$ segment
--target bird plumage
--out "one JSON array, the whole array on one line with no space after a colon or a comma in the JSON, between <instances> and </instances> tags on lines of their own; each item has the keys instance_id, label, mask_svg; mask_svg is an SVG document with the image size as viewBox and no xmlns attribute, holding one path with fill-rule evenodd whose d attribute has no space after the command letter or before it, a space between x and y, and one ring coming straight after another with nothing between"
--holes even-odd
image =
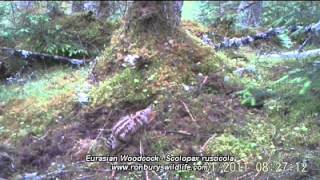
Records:
<instances>
[{"instance_id":1,"label":"bird plumage","mask_svg":"<svg viewBox=\"0 0 320 180\"><path fill-rule=\"evenodd\" d=\"M108 148L112 150L116 149L121 143L126 143L130 141L133 136L134 135L141 129L145 128L155 117L155 113L150 106L147 108L137 112L133 115L132 114L121 118L117 123L113 126L111 135L109 137L106 144L107 144Z\"/></svg>"}]
</instances>

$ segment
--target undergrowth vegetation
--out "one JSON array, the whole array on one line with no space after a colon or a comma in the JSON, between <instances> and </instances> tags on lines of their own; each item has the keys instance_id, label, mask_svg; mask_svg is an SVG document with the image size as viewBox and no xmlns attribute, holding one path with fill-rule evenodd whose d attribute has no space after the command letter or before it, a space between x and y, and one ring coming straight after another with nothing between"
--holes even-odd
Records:
<instances>
[{"instance_id":1,"label":"undergrowth vegetation","mask_svg":"<svg viewBox=\"0 0 320 180\"><path fill-rule=\"evenodd\" d=\"M39 7L36 13L31 13L28 11L23 11L12 14L9 3L2 3L0 9L2 14L7 14L10 19L0 19L0 24L1 28L0 33L1 45L10 47L14 46L18 48L34 51L70 57L77 58L87 58L97 56L100 51L107 46L108 46L111 38L112 31L120 26L119 20L109 21L102 21L97 19L92 14L85 12L73 15L65 16L60 15L53 17L49 14L43 11L43 9Z\"/></svg>"},{"instance_id":2,"label":"undergrowth vegetation","mask_svg":"<svg viewBox=\"0 0 320 180\"><path fill-rule=\"evenodd\" d=\"M250 170L256 170L256 165L262 162L270 162L274 165L288 163L288 167L276 172L264 172L270 176L280 177L284 174L303 176L307 172L312 174L319 165L319 159L316 154L320 140L318 120L319 116L319 70L314 66L315 58L299 61L295 60L283 61L276 59L263 59L248 48L242 48L234 54L229 51L217 52L213 55L195 61L191 58L200 55L195 53L192 57L177 56L153 56L147 58L152 60L152 64L137 70L129 67L121 68L119 62L113 62L112 58L103 58L104 66L120 67L120 72L107 75L105 80L91 92L93 99L93 106L104 105L110 106L119 104L141 104L146 105L153 103L159 111L159 115L170 129L178 131L182 129L187 132L192 132L200 134L207 132L216 133L217 136L210 140L206 149L207 155L223 155L227 154L235 156L238 162L243 162L247 164ZM167 136L159 138L157 142L151 146L151 149L159 154L173 154L178 155L186 153L183 147L173 147L172 142L178 142L180 138ZM205 32L195 24L184 24L191 34L186 33L195 44L198 42L197 33ZM181 171L175 174L180 177L196 177L197 173ZM294 168L297 163L305 168L296 174L287 169ZM223 95L229 92L240 99L239 104L228 96ZM191 62L192 68L180 63L180 59ZM194 148L198 148L200 141L196 139L192 142ZM190 111L184 112L185 107L181 106L181 101L186 103ZM141 50L131 50L131 54L142 55ZM176 54L184 48L178 41ZM186 116L192 116L197 122L185 120ZM110 57L111 49L107 49L103 56ZM186 121L188 125L183 124L181 120ZM205 83L203 76L208 78ZM197 123L203 128L198 129ZM169 103L171 108L165 108ZM170 59L177 59L173 63ZM122 58L125 54L117 56ZM155 57L159 60L151 59ZM179 74L174 73L179 70ZM303 150L308 147L308 151Z\"/></svg>"},{"instance_id":3,"label":"undergrowth vegetation","mask_svg":"<svg viewBox=\"0 0 320 180\"><path fill-rule=\"evenodd\" d=\"M144 88L144 81L140 73L130 69L126 69L120 74L118 74L111 78L101 83L98 88L96 88L91 92L93 97L93 101L92 102L94 106L97 105L106 104L109 108L115 103L133 103L146 104L146 101L150 95L148 93L148 89ZM125 86L127 88L122 88Z\"/></svg>"},{"instance_id":4,"label":"undergrowth vegetation","mask_svg":"<svg viewBox=\"0 0 320 180\"><path fill-rule=\"evenodd\" d=\"M266 117L262 118L249 118L244 126L232 130L232 133L224 133L212 140L208 149L212 154L222 154L226 152L237 156L242 160L254 164L253 162L271 162L278 163L287 162L290 166L294 167L296 163L303 162L306 167L305 171L311 173L315 168L319 167L319 158L316 153L319 146L320 138L320 128L318 123L319 115L319 86L320 78L319 74L320 70L314 66L315 58L308 59L303 61L292 60L284 62L270 59L260 59L256 56L248 53L245 49L241 51L246 53L249 61L245 62L238 62L228 60L227 56L221 54L227 67L231 69L226 74L230 81L235 81L244 88L236 94L242 99L242 104L251 108L259 108L267 113ZM241 63L241 67L247 67L254 66L254 71L246 71L240 74L235 70L239 67L239 63ZM308 151L303 150L307 147L311 149ZM281 172L279 172L278 176L281 176ZM299 172L301 176L304 172Z\"/></svg>"},{"instance_id":5,"label":"undergrowth vegetation","mask_svg":"<svg viewBox=\"0 0 320 180\"><path fill-rule=\"evenodd\" d=\"M220 42L228 36L254 35L261 30L259 28L237 29L235 9L240 3L236 2L226 3L225 10L233 13L215 20L207 14L218 16L218 2L204 2L201 21L210 21L211 26L204 26L197 22L185 21L174 31L170 32L165 25L163 30L149 24L150 29L137 28L127 29L126 24L119 21L102 21L93 16L92 12L53 17L40 11L32 14L27 12L17 13L15 24L4 20L1 15L10 12L9 6L0 3L0 45L10 46L74 58L95 59L82 67L71 67L55 63L31 63L1 56L0 62L10 62L11 74L4 77L0 89L0 141L7 145L14 145L21 149L19 162L22 167L16 174L34 171L50 174L59 171L59 177L78 178L80 170L84 178L92 170L98 178L115 174L109 168L110 163L82 163L87 154L100 155L126 154L130 155L213 156L235 156L235 163L245 163L247 167L246 172L198 171L184 171L150 172L152 179L160 174L169 178L192 179L213 177L229 179L233 179L235 174L245 178L250 176L264 179L300 179L319 174L320 164L320 77L319 56L302 60L273 58L264 55L265 48L271 44L274 49L286 50L296 48L296 39L286 31L266 43L257 41L252 46L233 49L216 49L204 42L204 35L215 43ZM132 118L134 113L150 105L156 115L144 130L133 135L128 143L120 143L120 148L116 152L106 147L108 139L118 121L124 117ZM292 25L293 21L284 22L283 18L274 22L273 10L269 5L280 4L270 2L266 8L266 17L261 24L276 25ZM124 179L148 176L141 172L118 172L119 177ZM286 7L297 7L304 8L305 4L289 3ZM121 129L131 122L124 119ZM30 173L33 177L37 177L38 173ZM157 165L168 163L162 160ZM0 151L0 169L2 155ZM213 10L207 7L216 6ZM313 12L320 7L315 6Z\"/></svg>"},{"instance_id":6,"label":"undergrowth vegetation","mask_svg":"<svg viewBox=\"0 0 320 180\"><path fill-rule=\"evenodd\" d=\"M30 133L36 136L41 136L45 131L48 125L56 121L59 121L64 119L72 109L73 105L77 102L77 92L83 85L86 79L86 69L77 70L70 74L70 68L62 67L52 67L46 71L40 70L34 74L35 78L23 84L1 85L0 89L1 113L0 117L1 121L1 128L0 132L1 136L1 140L11 140L16 141Z\"/></svg>"}]
</instances>

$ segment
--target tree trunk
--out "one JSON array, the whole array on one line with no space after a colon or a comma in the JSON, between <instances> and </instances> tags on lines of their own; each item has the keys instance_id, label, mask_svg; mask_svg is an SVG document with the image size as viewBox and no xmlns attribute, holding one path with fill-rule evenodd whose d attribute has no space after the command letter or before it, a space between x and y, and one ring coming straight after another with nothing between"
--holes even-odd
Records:
<instances>
[{"instance_id":1,"label":"tree trunk","mask_svg":"<svg viewBox=\"0 0 320 180\"><path fill-rule=\"evenodd\" d=\"M73 1L72 4L72 13L74 13L83 12L84 10L84 2L82 1Z\"/></svg>"},{"instance_id":2,"label":"tree trunk","mask_svg":"<svg viewBox=\"0 0 320 180\"><path fill-rule=\"evenodd\" d=\"M261 22L262 8L262 1L241 1L241 2L238 8L238 14L239 14L238 18L238 22L239 22L241 27L244 28L252 27L256 27L260 26Z\"/></svg>"},{"instance_id":3,"label":"tree trunk","mask_svg":"<svg viewBox=\"0 0 320 180\"><path fill-rule=\"evenodd\" d=\"M100 2L96 1L86 1L84 4L84 9L87 11L91 11L96 15L97 15L99 10L99 6Z\"/></svg>"},{"instance_id":4,"label":"tree trunk","mask_svg":"<svg viewBox=\"0 0 320 180\"><path fill-rule=\"evenodd\" d=\"M57 1L47 1L47 11L50 17L53 18L58 16L63 15L63 13L60 8L59 6L60 6L59 2Z\"/></svg>"},{"instance_id":5,"label":"tree trunk","mask_svg":"<svg viewBox=\"0 0 320 180\"><path fill-rule=\"evenodd\" d=\"M104 19L108 18L111 14L110 3L109 1L100 1L99 7L98 10L97 17L100 19Z\"/></svg>"},{"instance_id":6,"label":"tree trunk","mask_svg":"<svg viewBox=\"0 0 320 180\"><path fill-rule=\"evenodd\" d=\"M17 8L21 10L29 10L34 8L35 4L35 2L33 1L21 1L19 2L15 2Z\"/></svg>"},{"instance_id":7,"label":"tree trunk","mask_svg":"<svg viewBox=\"0 0 320 180\"><path fill-rule=\"evenodd\" d=\"M180 24L181 16L181 12L183 1L135 1L130 7L127 14L126 19L126 29L136 33L143 32L149 32L158 34L161 33L169 32Z\"/></svg>"}]
</instances>

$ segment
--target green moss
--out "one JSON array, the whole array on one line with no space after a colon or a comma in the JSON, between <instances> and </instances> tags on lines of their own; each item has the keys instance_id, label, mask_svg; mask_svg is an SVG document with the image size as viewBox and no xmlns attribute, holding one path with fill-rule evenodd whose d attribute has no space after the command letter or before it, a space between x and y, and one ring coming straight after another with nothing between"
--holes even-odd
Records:
<instances>
[{"instance_id":1,"label":"green moss","mask_svg":"<svg viewBox=\"0 0 320 180\"><path fill-rule=\"evenodd\" d=\"M208 74L213 72L217 72L217 71L219 68L219 61L216 61L218 60L214 57L212 57L210 58L199 65L199 71L204 74Z\"/></svg>"},{"instance_id":2,"label":"green moss","mask_svg":"<svg viewBox=\"0 0 320 180\"><path fill-rule=\"evenodd\" d=\"M255 154L254 152L257 146L257 144L253 142L239 138L237 138L231 134L222 134L211 142L209 143L208 148L208 153L214 155L224 155L229 154L227 155L232 155L243 160L243 159L247 159L251 157Z\"/></svg>"},{"instance_id":3,"label":"green moss","mask_svg":"<svg viewBox=\"0 0 320 180\"><path fill-rule=\"evenodd\" d=\"M119 73L114 76L110 79L103 81L99 86L95 88L91 91L92 103L93 106L98 106L104 104L111 106L115 104L122 103L140 103L145 104L150 97L150 90L144 87L144 80L141 73L132 69L128 68Z\"/></svg>"},{"instance_id":4,"label":"green moss","mask_svg":"<svg viewBox=\"0 0 320 180\"><path fill-rule=\"evenodd\" d=\"M170 140L169 142L170 139L167 137L162 137L158 139L157 142L156 142L151 145L151 148L155 154L161 155L166 154L164 153L168 150L170 143L169 145Z\"/></svg>"},{"instance_id":5,"label":"green moss","mask_svg":"<svg viewBox=\"0 0 320 180\"><path fill-rule=\"evenodd\" d=\"M25 84L1 85L0 88L0 100L3 106L0 109L4 111L0 116L0 139L4 139L17 140L25 136L26 134L31 133L34 135L39 136L44 133L48 125L52 124L57 118L65 117L71 111L75 101L77 90L85 82L87 74L87 69L83 69L74 71L70 68L53 67L43 72L41 70L34 72L36 79L27 81Z\"/></svg>"},{"instance_id":6,"label":"green moss","mask_svg":"<svg viewBox=\"0 0 320 180\"><path fill-rule=\"evenodd\" d=\"M261 120L251 120L244 126L233 130L233 133L238 134L237 136L229 133L224 133L211 141L208 146L208 152L213 155L226 154L233 155L239 159L246 161L255 161L264 159L269 156L274 154L276 146L274 145L273 140L276 136L277 131L276 126L271 123L267 122L260 122Z\"/></svg>"},{"instance_id":7,"label":"green moss","mask_svg":"<svg viewBox=\"0 0 320 180\"><path fill-rule=\"evenodd\" d=\"M258 160L264 161L270 159L273 163L291 162L295 159L303 160L312 157L316 147L318 147L320 138L318 122L320 109L319 102L319 90L320 86L319 71L312 66L314 59L307 59L302 62L297 62L296 60L282 61L274 61L274 59L260 60L253 54L246 53L247 61L232 61L222 53L218 53L218 57L223 60L225 74L229 76L232 81L236 82L245 88L242 92L238 93L243 101L243 104L252 106L251 100L256 105L261 104L260 109L265 113L266 117L249 119L244 127L240 128L237 126L231 132L234 134L225 133L218 137L210 143L208 151L214 154L219 154L232 153L247 161L252 163ZM233 72L237 67L245 67L249 65L254 65L256 69L256 74L239 76L234 75ZM259 99L259 95L266 95L260 103ZM309 160L315 164L317 160Z\"/></svg>"},{"instance_id":8,"label":"green moss","mask_svg":"<svg viewBox=\"0 0 320 180\"><path fill-rule=\"evenodd\" d=\"M111 62L114 57L112 54L113 54L113 51L111 47L109 47L105 49L97 59L96 66L94 68L94 73L98 78L99 79L103 79L105 78L107 74L111 73L110 71L112 62Z\"/></svg>"}]
</instances>

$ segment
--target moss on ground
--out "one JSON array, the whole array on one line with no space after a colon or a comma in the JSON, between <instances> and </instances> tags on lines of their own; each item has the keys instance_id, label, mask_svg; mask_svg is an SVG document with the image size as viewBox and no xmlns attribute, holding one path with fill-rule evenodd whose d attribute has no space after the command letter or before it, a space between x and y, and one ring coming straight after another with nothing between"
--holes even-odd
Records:
<instances>
[{"instance_id":1,"label":"moss on ground","mask_svg":"<svg viewBox=\"0 0 320 180\"><path fill-rule=\"evenodd\" d=\"M82 147L88 151L88 146L100 132L101 127L109 128L122 117L153 104L157 113L154 125L143 135L146 140L144 146L145 154L197 155L209 138L205 151L206 155L234 155L238 161L248 164L248 172L238 172L237 176L250 173L257 174L257 164L266 162L274 165L288 163L288 167L278 172L269 171L264 173L262 177L275 178L292 177L301 178L309 174L316 174L320 166L319 152L320 132L319 121L319 71L314 69L312 64L315 59L300 63L292 61L282 62L264 61L246 49L239 50L246 58L235 58L228 52L216 52L200 44L197 35L192 36L181 29L175 38L146 36L147 42L124 36L119 29L113 37L110 45L98 58L94 73L99 81L90 93L92 100L90 107L82 109L74 118L75 122L58 126L46 137L44 146L48 145L48 150L39 145L32 148L31 162L36 163L38 158L44 161L33 166L41 167L55 161L64 162L53 154L48 161L46 155L55 150L69 161L70 157L84 158L77 148ZM14 100L22 90L20 86L5 86L2 94L8 94L1 98L6 106L2 106L1 121L8 130L20 129L17 133L23 136L30 132L40 134L43 130L27 128L45 128L53 120L70 110L75 93L74 87L84 82L82 71L76 71L70 74L70 69L64 71L54 71L47 77L26 83L23 87L29 93L24 93L20 100ZM169 173L169 177L189 178L218 176L228 178L233 177L234 173L173 171ZM140 68L123 67L124 58L128 55L138 55L146 62ZM103 142L109 133L103 133L103 137L97 141L91 152L100 155L106 153ZM139 143L133 140L121 153L135 155L140 154ZM53 142L63 135L69 139L62 151ZM290 171L298 163L307 163L306 172L298 171ZM86 166L96 168L107 169L106 164L94 163ZM142 173L120 174L125 178L134 176L143 177ZM251 67L252 72L236 73L238 69ZM11 135L2 129L2 138ZM14 118L21 120L10 125ZM265 93L271 93L271 95L260 97ZM23 111L23 107L28 107L28 111ZM42 93L38 98L33 95ZM39 107L43 111L36 111ZM202 31L196 28L195 32Z\"/></svg>"},{"instance_id":2,"label":"moss on ground","mask_svg":"<svg viewBox=\"0 0 320 180\"><path fill-rule=\"evenodd\" d=\"M195 41L186 33L180 29L176 33L175 39L169 36L161 38L151 36L147 41L137 40L131 37L127 37L119 30L113 37L110 47L106 49L98 59L94 72L98 79L101 80L99 86L94 89L91 94L93 98L93 106L98 106L104 104L113 105L111 104L126 103L132 104L135 103L146 104L154 102L158 103L164 100L163 98L168 91L175 91L180 88L183 84L195 84L198 73L202 71L201 66L208 66L206 64L210 63L210 71L219 66L214 66L214 59L212 56L212 51L207 47L201 47L200 43ZM123 67L124 59L128 55L138 55L144 60L145 65L139 68ZM200 68L195 67L200 65ZM142 35L141 37L147 38Z\"/></svg>"},{"instance_id":3,"label":"moss on ground","mask_svg":"<svg viewBox=\"0 0 320 180\"><path fill-rule=\"evenodd\" d=\"M316 154L319 152L319 134L320 130L318 122L319 114L319 84L320 80L319 71L312 66L314 59L310 59L303 62L291 61L282 62L278 61L259 59L254 55L247 53L247 61L242 61L241 67L247 67L254 64L257 73L238 75L234 73L240 62L231 62L225 57L223 61L228 70L225 75L242 86L244 90L239 92L239 95L242 100L242 104L252 108L252 104L247 102L252 99L258 103L258 97L252 92L259 91L270 92L274 95L265 98L259 109L266 114L260 118L253 116L249 117L245 125L241 127L237 126L230 131L226 132L211 140L208 146L208 152L213 155L218 154L223 154L227 152L236 156L240 160L248 163L250 168L255 169L255 165L260 162L273 162L269 164L279 164L288 163L288 167L277 172L267 172L264 176L273 177L280 177L287 173L286 177L302 177L307 174L314 174L316 170L320 166L319 159ZM294 167L297 163L306 163L303 165L308 167L305 172L297 171L289 173L289 169Z\"/></svg>"},{"instance_id":4,"label":"moss on ground","mask_svg":"<svg viewBox=\"0 0 320 180\"><path fill-rule=\"evenodd\" d=\"M73 106L77 100L77 91L86 79L85 70L78 70L71 73L72 69L71 68L53 67L46 71L35 72L35 79L27 81L25 84L0 85L0 90L1 112L0 116L1 128L0 132L2 140L6 139L15 141L20 139L31 133L36 136L40 136L44 133L48 126L57 120L61 120L65 117L68 116L71 111Z\"/></svg>"}]
</instances>

